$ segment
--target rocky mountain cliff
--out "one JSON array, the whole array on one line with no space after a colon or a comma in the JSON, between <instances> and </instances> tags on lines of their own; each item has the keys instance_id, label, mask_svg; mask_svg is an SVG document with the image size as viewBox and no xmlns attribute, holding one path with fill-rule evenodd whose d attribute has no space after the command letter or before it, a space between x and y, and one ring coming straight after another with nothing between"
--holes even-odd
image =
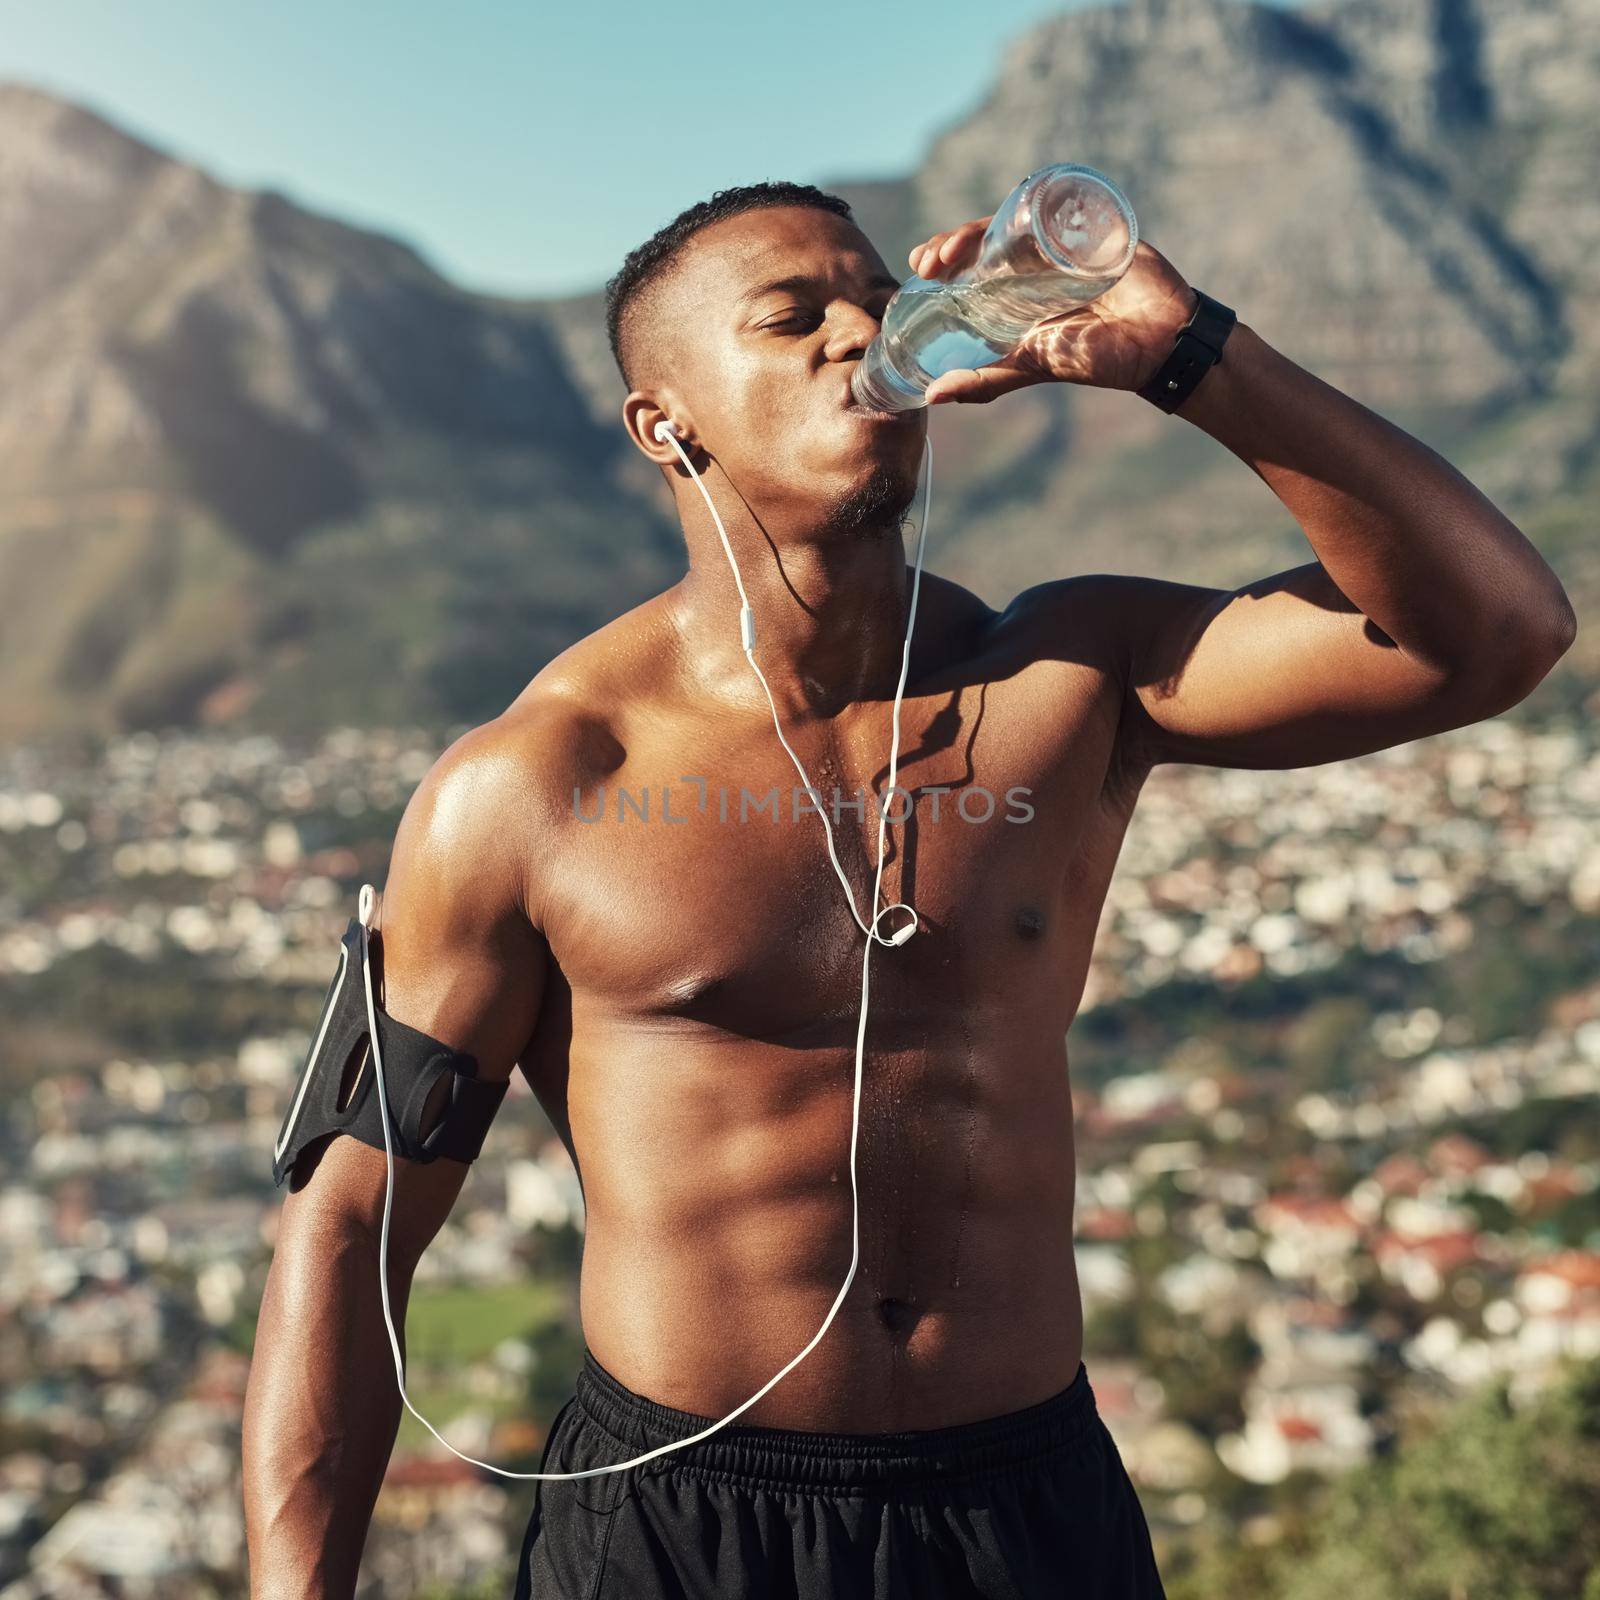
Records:
<instances>
[{"instance_id":1,"label":"rocky mountain cliff","mask_svg":"<svg viewBox=\"0 0 1600 1600\"><path fill-rule=\"evenodd\" d=\"M551 654L620 598L640 598L673 575L677 537L659 513L611 484L623 440L593 420L537 307L470 296L445 281L405 244L310 213L275 193L234 191L77 108L25 87L0 86L0 548L2 725L14 732L63 720L135 721L200 714L227 714L266 699L274 715L425 715L477 709L485 691L514 693L530 652Z\"/></svg>"},{"instance_id":2,"label":"rocky mountain cliff","mask_svg":"<svg viewBox=\"0 0 1600 1600\"><path fill-rule=\"evenodd\" d=\"M218 718L289 723L493 715L553 651L671 580L682 567L677 533L655 474L624 442L598 293L550 302L489 299L455 289L406 244L309 213L275 192L239 192L37 89L0 85L0 687L0 729ZM1020 176L1050 159L1083 160L1119 178L1153 243L1284 352L1435 443L1551 549L1575 593L1597 587L1585 506L1600 464L1600 199L1591 182L1600 126L1600 0L1320 0L1293 11L1236 0L1132 0L1050 19L1015 39L983 104L938 134L916 173L837 185L895 270L925 233L990 209ZM1258 478L1205 436L1129 397L1056 386L937 416L940 476L930 537L935 567L998 602L1020 585L1073 570L1146 570L1228 584L1307 558L1305 541Z\"/></svg>"},{"instance_id":3,"label":"rocky mountain cliff","mask_svg":"<svg viewBox=\"0 0 1600 1600\"><path fill-rule=\"evenodd\" d=\"M1435 115L1411 132L1388 108L1344 33L1343 17L1208 0L1132 0L1127 6L1073 13L1036 30L1015 45L986 105L936 142L917 181L921 208L928 215L967 214L1056 151L1125 177L1143 232L1196 281L1245 314L1259 332L1335 382L1383 404L1518 398L1551 379L1573 341L1560 292L1535 240L1517 236L1479 184L1444 158L1448 136Z\"/></svg>"}]
</instances>

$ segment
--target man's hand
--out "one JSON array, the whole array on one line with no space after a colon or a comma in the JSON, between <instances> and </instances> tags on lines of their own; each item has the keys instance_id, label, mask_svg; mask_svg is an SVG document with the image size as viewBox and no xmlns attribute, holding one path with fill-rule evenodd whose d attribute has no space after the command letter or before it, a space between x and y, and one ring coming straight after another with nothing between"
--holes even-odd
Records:
<instances>
[{"instance_id":1,"label":"man's hand","mask_svg":"<svg viewBox=\"0 0 1600 1600\"><path fill-rule=\"evenodd\" d=\"M1141 239L1126 274L1099 298L1037 322L1012 354L980 369L956 369L942 375L927 389L927 403L988 401L1018 388L1049 381L1072 382L1097 387L1136 390L1153 375L1172 350L1177 334L1188 322L1197 303L1192 288L1159 251ZM993 217L982 217L930 238L910 251L909 263L919 276L938 282L959 274L977 259L985 230Z\"/></svg>"}]
</instances>

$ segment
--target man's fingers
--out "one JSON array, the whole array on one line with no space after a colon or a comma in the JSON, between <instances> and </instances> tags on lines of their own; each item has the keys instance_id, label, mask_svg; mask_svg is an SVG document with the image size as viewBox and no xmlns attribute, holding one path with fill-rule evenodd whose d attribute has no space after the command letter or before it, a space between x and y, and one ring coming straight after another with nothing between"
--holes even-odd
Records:
<instances>
[{"instance_id":1,"label":"man's fingers","mask_svg":"<svg viewBox=\"0 0 1600 1600\"><path fill-rule=\"evenodd\" d=\"M913 270L919 277L934 278L946 269L964 266L976 257L978 246L992 217L983 217L966 222L957 228L936 234L913 249L908 258Z\"/></svg>"},{"instance_id":2,"label":"man's fingers","mask_svg":"<svg viewBox=\"0 0 1600 1600\"><path fill-rule=\"evenodd\" d=\"M910 262L914 272L919 276L928 276L937 269L938 252L949 235L938 233L911 251Z\"/></svg>"},{"instance_id":3,"label":"man's fingers","mask_svg":"<svg viewBox=\"0 0 1600 1600\"><path fill-rule=\"evenodd\" d=\"M946 236L939 249L940 259L946 264L952 264L970 254L976 239L981 236L981 229L974 223L969 223Z\"/></svg>"},{"instance_id":4,"label":"man's fingers","mask_svg":"<svg viewBox=\"0 0 1600 1600\"><path fill-rule=\"evenodd\" d=\"M930 405L945 403L966 402L986 397L979 370L966 369L954 369L937 378L926 390L925 397Z\"/></svg>"},{"instance_id":5,"label":"man's fingers","mask_svg":"<svg viewBox=\"0 0 1600 1600\"><path fill-rule=\"evenodd\" d=\"M1005 394L1040 381L1037 377L1007 363L997 363L978 369L954 369L938 377L927 388L925 397L929 405L949 403L981 403L991 401Z\"/></svg>"}]
</instances>

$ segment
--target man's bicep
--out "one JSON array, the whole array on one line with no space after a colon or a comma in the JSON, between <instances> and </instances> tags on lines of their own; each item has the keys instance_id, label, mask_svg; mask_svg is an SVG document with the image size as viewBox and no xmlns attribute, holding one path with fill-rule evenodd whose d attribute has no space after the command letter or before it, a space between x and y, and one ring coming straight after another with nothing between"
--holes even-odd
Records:
<instances>
[{"instance_id":1,"label":"man's bicep","mask_svg":"<svg viewBox=\"0 0 1600 1600\"><path fill-rule=\"evenodd\" d=\"M498 802L478 744L470 734L446 751L413 794L397 831L383 888L370 922L372 1000L386 1032L397 1022L450 1051L472 1056L471 1074L491 1087L505 1084L535 1025L545 986L546 958L543 938L524 915L515 844L496 814ZM387 1157L372 1135L372 1124L356 1138L339 1132L308 1145L296 1163L286 1225L314 1214L319 1224L360 1236L375 1231L381 1216ZM410 1159L397 1148L391 1236L397 1259L416 1258L442 1225L467 1176L466 1157L441 1152L432 1159ZM447 1135L444 1148L473 1149L497 1103L480 1093L456 1105L461 1085L451 1070L437 1079L413 1131L426 1137L447 1109L462 1135ZM384 1080L393 1118L411 1109L400 1061L385 1050ZM364 1006L364 975L352 971L349 1004ZM351 1084L352 1091L370 1098L375 1090L361 1066Z\"/></svg>"},{"instance_id":2,"label":"man's bicep","mask_svg":"<svg viewBox=\"0 0 1600 1600\"><path fill-rule=\"evenodd\" d=\"M1481 697L1463 692L1468 686L1404 652L1339 591L1321 564L1316 561L1229 591L1137 576L1119 579L1112 607L1128 633L1122 737L1150 762L1170 761L1239 768L1278 769L1320 764L1378 750L1444 730L1481 715Z\"/></svg>"}]
</instances>

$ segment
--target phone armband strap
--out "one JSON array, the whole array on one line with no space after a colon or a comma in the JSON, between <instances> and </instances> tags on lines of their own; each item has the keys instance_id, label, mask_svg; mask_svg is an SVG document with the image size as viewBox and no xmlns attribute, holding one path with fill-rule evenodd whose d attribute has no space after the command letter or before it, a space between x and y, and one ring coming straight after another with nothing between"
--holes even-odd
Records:
<instances>
[{"instance_id":1,"label":"phone armband strap","mask_svg":"<svg viewBox=\"0 0 1600 1600\"><path fill-rule=\"evenodd\" d=\"M380 1150L385 1148L379 1097L372 1060L366 994L370 936L360 919L352 916L342 938L338 965L326 994L320 1018L273 1153L273 1181L281 1186L306 1145L328 1134L347 1133ZM478 1076L476 1059L388 1016L375 999L373 1009L377 1022L383 1081L395 1154L426 1163L443 1156L469 1163L477 1158L490 1125L506 1093L507 1083L489 1083Z\"/></svg>"}]
</instances>

